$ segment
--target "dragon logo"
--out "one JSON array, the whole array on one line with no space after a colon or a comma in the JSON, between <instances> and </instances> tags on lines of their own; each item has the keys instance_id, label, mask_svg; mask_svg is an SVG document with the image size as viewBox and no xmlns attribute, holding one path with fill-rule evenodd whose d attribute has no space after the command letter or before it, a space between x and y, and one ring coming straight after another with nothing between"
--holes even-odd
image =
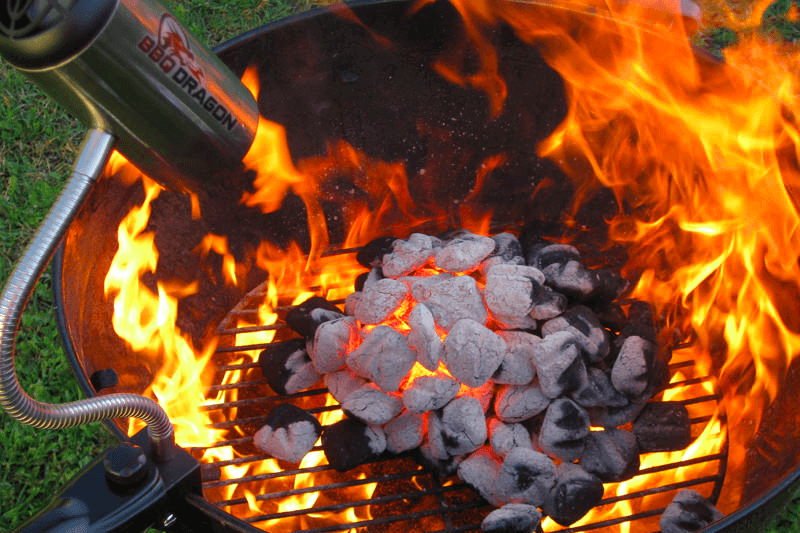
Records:
<instances>
[{"instance_id":1,"label":"dragon logo","mask_svg":"<svg viewBox=\"0 0 800 533\"><path fill-rule=\"evenodd\" d=\"M166 50L167 54L176 58L179 64L192 74L198 81L201 85L205 85L205 74L200 66L196 62L195 57L190 48L188 36L178 22L168 13L164 13L160 19L158 31L158 43Z\"/></svg>"}]
</instances>

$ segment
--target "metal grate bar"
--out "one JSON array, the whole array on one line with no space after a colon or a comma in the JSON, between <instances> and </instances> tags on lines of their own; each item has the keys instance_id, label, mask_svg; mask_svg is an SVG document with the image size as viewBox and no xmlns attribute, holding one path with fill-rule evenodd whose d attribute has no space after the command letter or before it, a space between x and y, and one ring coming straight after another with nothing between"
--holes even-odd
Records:
<instances>
[{"instance_id":1,"label":"metal grate bar","mask_svg":"<svg viewBox=\"0 0 800 533\"><path fill-rule=\"evenodd\" d=\"M319 388L300 392L292 395L272 396L267 396L259 398L249 399L203 406L202 409L207 411L210 410L224 409L232 407L236 407L247 404L278 401L281 402L286 402L293 399L315 396L327 393L327 389Z\"/></svg>"}]
</instances>

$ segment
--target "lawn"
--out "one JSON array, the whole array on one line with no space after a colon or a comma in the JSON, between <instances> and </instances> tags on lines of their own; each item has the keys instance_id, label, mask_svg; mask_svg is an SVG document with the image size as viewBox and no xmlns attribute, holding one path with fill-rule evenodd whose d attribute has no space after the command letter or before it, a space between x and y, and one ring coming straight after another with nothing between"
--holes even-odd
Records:
<instances>
[{"instance_id":1,"label":"lawn","mask_svg":"<svg viewBox=\"0 0 800 533\"><path fill-rule=\"evenodd\" d=\"M67 177L85 129L4 62L0 61L0 227L0 286L7 280L17 258L53 203ZM0 413L0 531L11 531L44 506L56 489L100 451L116 441L98 424L58 431L33 430ZM39 400L57 403L78 399L81 395L62 350L55 323L50 270L48 268L30 301L17 343L17 367L20 380L25 390ZM173 0L167 4L201 39L213 46L243 31L312 6L314 0ZM779 0L770 14L774 23L769 27L778 37L793 40L800 36L800 27L783 17L794 2ZM800 532L800 501L796 503L766 531ZM702 42L716 46L734 41L736 35L726 29L705 33Z\"/></svg>"}]
</instances>

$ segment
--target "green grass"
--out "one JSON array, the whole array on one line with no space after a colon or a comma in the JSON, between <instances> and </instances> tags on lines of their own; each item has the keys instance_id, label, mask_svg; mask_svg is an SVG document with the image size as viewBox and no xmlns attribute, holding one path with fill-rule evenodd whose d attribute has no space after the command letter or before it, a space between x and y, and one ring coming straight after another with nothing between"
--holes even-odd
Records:
<instances>
[{"instance_id":1,"label":"green grass","mask_svg":"<svg viewBox=\"0 0 800 533\"><path fill-rule=\"evenodd\" d=\"M84 131L83 127L4 62L0 61L0 227L0 286L4 285L22 249L39 225L64 184ZM14 421L0 412L0 532L15 529L44 506L58 488L104 448L116 442L99 424L57 431L35 430ZM48 269L34 293L24 315L17 347L17 366L20 380L27 392L39 400L56 403L78 399L81 395L62 350L55 323L51 283L52 274ZM195 34L211 46L247 30L292 13L310 8L316 3L311 0L175 0L167 3ZM800 533L800 500L796 500L766 531L777 533ZM793 38L796 28L781 19L789 2L779 2L764 22L765 29L775 30L785 38ZM722 28L705 36L702 44L718 49L730 44L736 37Z\"/></svg>"}]
</instances>

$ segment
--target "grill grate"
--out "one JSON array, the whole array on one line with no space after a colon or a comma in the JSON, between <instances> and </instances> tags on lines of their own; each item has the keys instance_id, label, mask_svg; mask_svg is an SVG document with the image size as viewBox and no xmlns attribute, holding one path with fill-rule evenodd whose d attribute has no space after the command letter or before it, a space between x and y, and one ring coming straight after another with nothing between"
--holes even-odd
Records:
<instances>
[{"instance_id":1,"label":"grill grate","mask_svg":"<svg viewBox=\"0 0 800 533\"><path fill-rule=\"evenodd\" d=\"M259 351L268 346L269 342L254 341L242 346L234 346L236 336L275 333L275 341L292 336L281 320L270 326L239 326L241 318L254 323L267 292L264 285L247 294L220 324L217 331L222 340L213 360L219 380L210 389L210 395L227 394L225 401L203 407L219 420L210 427L226 432L226 437L203 451L221 450L231 446L235 451L233 456L205 460L203 485L206 498L220 508L259 528L271 531L333 532L356 528L371 531L429 531L454 532L479 530L481 520L492 508L467 485L454 476L444 480L420 466L410 454L386 457L344 473L337 472L327 464L318 446L308 456L321 456L320 464L280 464L254 447L252 435L264 422L270 409L279 403L293 403L316 415L341 415L341 411L323 387L291 395L275 395L268 387L255 360ZM595 509L603 511L625 502L632 502L639 511L635 513L625 512L568 528L550 522L546 530L570 532L593 531L628 522L637 524L635 531L657 529L658 517L677 490L692 487L716 504L725 475L727 448L726 442L717 452L642 469L634 480L648 474L661 473L676 480L620 496L611 496L607 485L605 497ZM680 372L683 377L672 382L667 390L685 386L690 394L679 402L691 407L693 436L699 434L711 418L720 397L710 387L714 379L702 374L693 360L673 357L669 373ZM672 474L687 466L702 467L694 477L682 479ZM353 254L353 249L327 255ZM247 351L252 355L245 361L240 360ZM276 310L281 317L289 307ZM233 383L226 377L236 372ZM285 502L294 498L295 508Z\"/></svg>"}]
</instances>

